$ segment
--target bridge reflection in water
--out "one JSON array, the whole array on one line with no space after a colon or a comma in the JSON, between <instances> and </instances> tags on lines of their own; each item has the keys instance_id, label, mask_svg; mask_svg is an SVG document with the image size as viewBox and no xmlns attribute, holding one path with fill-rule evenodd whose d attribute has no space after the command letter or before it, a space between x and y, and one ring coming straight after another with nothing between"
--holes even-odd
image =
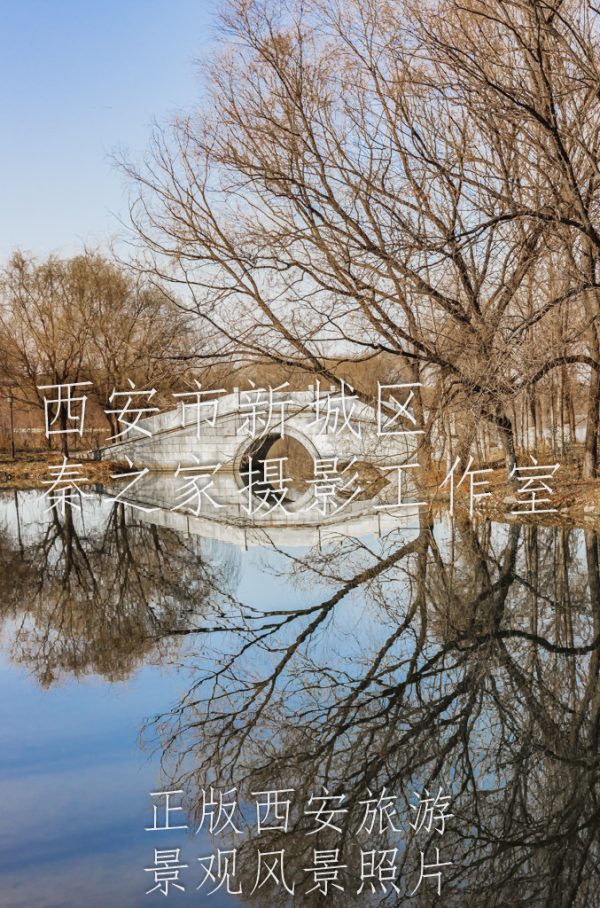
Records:
<instances>
[{"instance_id":1,"label":"bridge reflection in water","mask_svg":"<svg viewBox=\"0 0 600 908\"><path fill-rule=\"evenodd\" d=\"M248 504L248 491L238 475L229 470L216 473L209 493L220 507L204 506L198 515L177 506L181 478L164 472L149 472L140 484L131 488L120 500L131 507L130 519L209 539L221 540L244 548L265 543L265 533L271 542L279 545L310 546L338 536L361 537L369 535L381 536L398 527L419 529L419 508L414 504L392 509L376 507L383 501L397 499L396 477L374 485L377 490L371 495L367 489L361 496L347 503L341 499L337 513L325 517L316 509L309 510L287 509L275 508L269 513L259 510L250 516L245 509ZM123 491L124 483L117 482L102 489L103 498L109 499Z\"/></svg>"}]
</instances>

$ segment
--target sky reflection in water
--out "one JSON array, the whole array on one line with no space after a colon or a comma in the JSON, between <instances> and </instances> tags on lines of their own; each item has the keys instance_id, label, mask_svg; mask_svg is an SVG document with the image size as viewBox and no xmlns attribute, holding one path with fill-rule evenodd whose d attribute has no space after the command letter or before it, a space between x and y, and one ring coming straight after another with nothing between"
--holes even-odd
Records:
<instances>
[{"instance_id":1,"label":"sky reflection in water","mask_svg":"<svg viewBox=\"0 0 600 908\"><path fill-rule=\"evenodd\" d=\"M182 847L187 893L173 892L173 902L226 906L243 900L195 891L203 875L196 858L211 851L207 835L144 833L152 818L148 792L172 785L185 789L191 833L198 822L202 788L237 786L249 820L253 790L294 787L298 795L289 833L262 834L260 848L285 848L298 905L433 905L435 886L409 897L417 879L419 849L438 847L453 865L445 875L441 905L599 906L597 870L599 708L597 638L600 632L598 539L591 531L480 524L402 526L385 537L329 541L323 549L253 548L246 552L225 542L184 535L94 497L69 521L44 514L34 492L2 497L0 554L4 583L0 703L4 741L0 755L2 805L0 905L21 908L163 904L160 894L145 896L154 847ZM442 840L433 833L418 842L408 827L413 791L441 787L452 792L454 817ZM358 892L358 848L398 848L398 893ZM313 847L332 848L346 846L345 892L333 891L325 902L306 892ZM356 833L365 796L384 787L398 795L399 835L362 839ZM347 809L340 841L327 832L311 837L302 805L325 784L330 792L345 792ZM237 841L240 874L246 892L254 885L256 842L251 825ZM266 887L242 904L283 905L281 893Z\"/></svg>"}]
</instances>

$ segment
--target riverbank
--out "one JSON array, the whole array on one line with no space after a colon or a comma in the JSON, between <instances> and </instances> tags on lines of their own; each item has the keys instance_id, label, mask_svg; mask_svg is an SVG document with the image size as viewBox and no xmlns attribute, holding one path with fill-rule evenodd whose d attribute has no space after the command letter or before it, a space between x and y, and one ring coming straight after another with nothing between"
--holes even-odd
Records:
<instances>
[{"instance_id":1,"label":"riverbank","mask_svg":"<svg viewBox=\"0 0 600 908\"><path fill-rule=\"evenodd\" d=\"M476 487L476 492L489 492L489 495L475 502L475 516L482 515L502 521L533 522L545 525L564 525L600 527L600 479L586 480L578 478L578 464L569 464L570 478L566 478L559 473L548 483L552 489L551 502L537 506L556 509L550 513L526 513L527 503L524 495L517 495L517 487L506 480L506 468L498 468L489 473L476 476L476 480L488 480L490 485ZM56 478L56 470L49 471L62 463L61 453L37 452L18 453L14 461L5 455L0 457L0 490L45 490L49 480ZM83 453L70 455L70 464L81 464L81 476L87 479L87 484L104 483L109 481L111 473L122 472L128 468L122 463L93 460ZM429 476L419 496L430 501L433 511L447 510L449 506L449 495L447 487L440 488L445 475L440 472ZM454 508L463 514L469 511L469 482L467 478L455 492Z\"/></svg>"},{"instance_id":2,"label":"riverbank","mask_svg":"<svg viewBox=\"0 0 600 908\"><path fill-rule=\"evenodd\" d=\"M56 479L56 469L51 471L50 467L58 467L63 461L62 455L58 453L37 452L17 453L15 460L5 456L0 457L0 490L18 490L45 489L47 481ZM74 464L80 464L82 468L81 475L90 483L102 483L108 481L111 472L115 472L116 464L105 461L95 461L76 453L69 457L70 467Z\"/></svg>"},{"instance_id":3,"label":"riverbank","mask_svg":"<svg viewBox=\"0 0 600 908\"><path fill-rule=\"evenodd\" d=\"M519 495L519 486L507 481L505 467L486 474L475 476L476 480L488 480L490 485L478 486L475 491L490 494L476 501L474 508L475 515L480 514L503 521L530 522L546 525L600 526L600 479L585 480L573 475L576 469L572 470L570 479L559 474L547 481L552 493L537 492L537 498L546 497L550 499L547 503L536 503L536 512L528 513L531 506L530 497L521 490ZM426 492L435 509L445 510L449 507L450 497L446 488L442 489L433 482ZM464 513L469 511L469 483L468 478L455 493L454 508ZM550 513L539 509L553 509Z\"/></svg>"}]
</instances>

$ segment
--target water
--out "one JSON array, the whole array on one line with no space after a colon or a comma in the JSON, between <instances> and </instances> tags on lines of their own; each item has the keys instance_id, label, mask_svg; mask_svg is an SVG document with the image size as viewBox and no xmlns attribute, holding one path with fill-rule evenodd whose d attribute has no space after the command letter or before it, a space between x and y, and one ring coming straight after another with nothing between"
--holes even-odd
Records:
<instances>
[{"instance_id":1,"label":"water","mask_svg":"<svg viewBox=\"0 0 600 908\"><path fill-rule=\"evenodd\" d=\"M47 513L34 492L6 493L0 501L2 596L0 905L16 908L134 907L164 903L154 884L154 849L179 849L181 891L169 888L173 904L241 905L600 906L598 868L600 699L597 644L600 633L599 539L592 531L441 520L336 524L335 532L291 534L278 526L248 534L203 522L201 535L174 523L158 498L151 514L112 504L100 493L85 500L81 512ZM236 876L212 895L210 883L198 890L211 853L215 875L219 851L235 852ZM282 854L291 896L271 879L261 885L257 852ZM148 831L156 804L160 824L167 790L178 790L171 824L187 823L188 830ZM434 864L438 847L440 863L415 891L422 861ZM208 831L212 785L214 824L225 826L211 844ZM315 890L317 865L330 880L326 897ZM281 791L278 810L266 815L266 792ZM431 814L424 809L425 790L439 802ZM227 804L233 804L237 834L227 824ZM257 834L257 800L267 826Z\"/></svg>"}]
</instances>

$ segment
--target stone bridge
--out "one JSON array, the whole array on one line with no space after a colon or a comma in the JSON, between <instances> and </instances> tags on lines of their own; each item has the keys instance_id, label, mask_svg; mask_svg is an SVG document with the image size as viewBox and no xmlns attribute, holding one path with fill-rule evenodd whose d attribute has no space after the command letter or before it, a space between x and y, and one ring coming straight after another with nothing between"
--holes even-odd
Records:
<instances>
[{"instance_id":1,"label":"stone bridge","mask_svg":"<svg viewBox=\"0 0 600 908\"><path fill-rule=\"evenodd\" d=\"M307 391L273 394L269 423L258 427L261 434L249 435L249 407L246 393L238 389L219 398L218 415L197 425L197 414L181 401L176 408L140 421L139 426L150 434L146 436L132 430L130 439L94 451L95 458L119 462L131 461L136 469L147 468L149 472L127 495L128 500L152 521L193 533L207 534L206 521L223 527L223 538L228 539L233 527L280 528L298 528L337 526L350 523L353 531L381 531L389 514L374 507L377 501L395 501L397 497L397 473L385 473L385 468L414 460L415 435L378 436L376 412L372 407L354 400L347 414L354 431L341 427L344 418L339 412L337 427L334 419L315 421L314 396L310 387ZM270 452L282 439L295 441L312 461L338 458L339 468L355 459L360 478L361 493L336 515L325 515L314 508L314 491L306 481L306 473L286 497L285 508L250 515L243 503L249 484L243 477L252 456L254 467L269 457L281 456ZM204 507L201 514L183 506L185 495L184 474L176 475L179 467L207 467L219 464L210 493L218 503L209 515ZM394 517L415 518L419 509L404 506ZM285 470L291 481L299 480L292 470ZM412 484L407 470L404 485L409 490ZM285 400L286 404L282 422L280 405ZM249 539L245 529L243 539Z\"/></svg>"},{"instance_id":2,"label":"stone bridge","mask_svg":"<svg viewBox=\"0 0 600 908\"><path fill-rule=\"evenodd\" d=\"M298 441L313 459L337 457L346 462L353 458L380 466L409 461L415 448L414 435L377 436L377 416L372 406L353 400L350 422L355 431L339 430L343 421L342 413L338 414L337 432L332 418L326 426L324 416L315 424L313 388L309 387L306 391L273 393L272 418L261 434L253 437L248 433L250 407L244 392L236 388L232 393L219 397L218 414L212 426L206 416L206 409L198 431L196 415L190 413L191 405L180 402L177 407L140 421L139 425L151 434L144 436L134 430L121 442L94 451L96 458L117 461L128 459L138 465L156 471L175 471L179 464L197 462L201 465L221 464L222 468L238 472L245 458L252 456L259 460L264 459L273 443L283 437ZM283 423L278 413L284 400L287 404Z\"/></svg>"}]
</instances>

